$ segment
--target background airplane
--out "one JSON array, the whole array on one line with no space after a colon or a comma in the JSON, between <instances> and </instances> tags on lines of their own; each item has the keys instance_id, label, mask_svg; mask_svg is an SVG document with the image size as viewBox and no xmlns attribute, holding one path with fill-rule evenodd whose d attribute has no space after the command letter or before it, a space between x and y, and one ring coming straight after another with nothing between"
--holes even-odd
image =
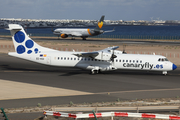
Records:
<instances>
[{"instance_id":1,"label":"background airplane","mask_svg":"<svg viewBox=\"0 0 180 120\"><path fill-rule=\"evenodd\" d=\"M20 58L39 63L52 66L74 67L80 68L83 69L88 70L93 74L98 73L104 71L111 71L119 69L141 70L152 71L161 71L165 76L167 73L167 71L176 70L177 66L171 62L165 57L160 55L151 55L129 54L125 54L124 55L122 51L115 50L119 47L118 46L114 47L110 47L99 51L91 52L79 52L71 51L73 52L65 51L60 51L43 47L34 42L25 32L21 25L15 24L9 24L9 29L11 32L12 38L14 45L15 51L17 52L9 52L8 55Z\"/></svg>"},{"instance_id":2,"label":"background airplane","mask_svg":"<svg viewBox=\"0 0 180 120\"><path fill-rule=\"evenodd\" d=\"M86 29L82 29L66 28L65 29L59 28L54 30L53 34L58 36L58 39L60 35L62 39L63 38L66 38L70 36L72 36L72 39L74 39L74 37L80 37L84 40L86 40L87 37L92 36L96 36L103 33L107 32L111 32L115 30L103 31L102 28L104 20L104 17L106 16L102 16L98 23L97 27L94 29L88 29L90 28Z\"/></svg>"}]
</instances>

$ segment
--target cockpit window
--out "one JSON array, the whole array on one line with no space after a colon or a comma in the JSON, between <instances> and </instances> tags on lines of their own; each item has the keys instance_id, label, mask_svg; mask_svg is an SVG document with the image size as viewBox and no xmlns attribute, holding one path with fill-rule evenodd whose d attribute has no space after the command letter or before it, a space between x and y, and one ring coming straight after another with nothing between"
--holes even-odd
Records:
<instances>
[{"instance_id":1,"label":"cockpit window","mask_svg":"<svg viewBox=\"0 0 180 120\"><path fill-rule=\"evenodd\" d=\"M157 60L162 62L163 61L170 61L166 58L160 58Z\"/></svg>"},{"instance_id":2,"label":"cockpit window","mask_svg":"<svg viewBox=\"0 0 180 120\"><path fill-rule=\"evenodd\" d=\"M165 60L165 61L169 61L166 57Z\"/></svg>"}]
</instances>

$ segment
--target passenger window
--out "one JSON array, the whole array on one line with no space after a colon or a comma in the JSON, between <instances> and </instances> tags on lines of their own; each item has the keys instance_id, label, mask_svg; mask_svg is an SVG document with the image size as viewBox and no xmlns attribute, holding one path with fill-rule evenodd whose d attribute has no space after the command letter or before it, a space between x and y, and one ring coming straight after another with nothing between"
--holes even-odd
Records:
<instances>
[{"instance_id":1,"label":"passenger window","mask_svg":"<svg viewBox=\"0 0 180 120\"><path fill-rule=\"evenodd\" d=\"M142 61L139 62L142 63Z\"/></svg>"},{"instance_id":2,"label":"passenger window","mask_svg":"<svg viewBox=\"0 0 180 120\"><path fill-rule=\"evenodd\" d=\"M69 58L66 59L69 60Z\"/></svg>"},{"instance_id":3,"label":"passenger window","mask_svg":"<svg viewBox=\"0 0 180 120\"><path fill-rule=\"evenodd\" d=\"M59 61L59 56L58 59Z\"/></svg>"},{"instance_id":4,"label":"passenger window","mask_svg":"<svg viewBox=\"0 0 180 120\"><path fill-rule=\"evenodd\" d=\"M61 57L61 60L63 60L63 57Z\"/></svg>"},{"instance_id":5,"label":"passenger window","mask_svg":"<svg viewBox=\"0 0 180 120\"><path fill-rule=\"evenodd\" d=\"M63 59L66 60L66 57Z\"/></svg>"},{"instance_id":6,"label":"passenger window","mask_svg":"<svg viewBox=\"0 0 180 120\"><path fill-rule=\"evenodd\" d=\"M73 58L70 59L73 60Z\"/></svg>"},{"instance_id":7,"label":"passenger window","mask_svg":"<svg viewBox=\"0 0 180 120\"><path fill-rule=\"evenodd\" d=\"M135 61L136 60L133 60L133 64Z\"/></svg>"},{"instance_id":8,"label":"passenger window","mask_svg":"<svg viewBox=\"0 0 180 120\"><path fill-rule=\"evenodd\" d=\"M76 58L73 59L76 60Z\"/></svg>"},{"instance_id":9,"label":"passenger window","mask_svg":"<svg viewBox=\"0 0 180 120\"><path fill-rule=\"evenodd\" d=\"M125 61L128 62L128 60Z\"/></svg>"},{"instance_id":10,"label":"passenger window","mask_svg":"<svg viewBox=\"0 0 180 120\"><path fill-rule=\"evenodd\" d=\"M131 60L128 61L131 63Z\"/></svg>"},{"instance_id":11,"label":"passenger window","mask_svg":"<svg viewBox=\"0 0 180 120\"><path fill-rule=\"evenodd\" d=\"M118 61L121 62L121 60Z\"/></svg>"},{"instance_id":12,"label":"passenger window","mask_svg":"<svg viewBox=\"0 0 180 120\"><path fill-rule=\"evenodd\" d=\"M123 62L125 61L124 59Z\"/></svg>"},{"instance_id":13,"label":"passenger window","mask_svg":"<svg viewBox=\"0 0 180 120\"><path fill-rule=\"evenodd\" d=\"M138 63L138 59L136 62Z\"/></svg>"}]
</instances>

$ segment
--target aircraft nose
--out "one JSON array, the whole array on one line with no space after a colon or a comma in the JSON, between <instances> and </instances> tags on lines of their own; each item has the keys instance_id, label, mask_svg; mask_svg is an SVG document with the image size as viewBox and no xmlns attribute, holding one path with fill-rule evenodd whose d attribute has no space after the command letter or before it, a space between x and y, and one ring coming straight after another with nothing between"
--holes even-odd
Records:
<instances>
[{"instance_id":1,"label":"aircraft nose","mask_svg":"<svg viewBox=\"0 0 180 120\"><path fill-rule=\"evenodd\" d=\"M174 64L172 66L173 71L174 70L178 67Z\"/></svg>"}]
</instances>

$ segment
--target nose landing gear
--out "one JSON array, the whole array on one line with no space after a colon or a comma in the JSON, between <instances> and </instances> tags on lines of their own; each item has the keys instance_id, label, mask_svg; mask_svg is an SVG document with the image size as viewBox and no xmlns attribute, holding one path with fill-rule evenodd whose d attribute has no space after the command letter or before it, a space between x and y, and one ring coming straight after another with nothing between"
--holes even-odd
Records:
<instances>
[{"instance_id":1,"label":"nose landing gear","mask_svg":"<svg viewBox=\"0 0 180 120\"><path fill-rule=\"evenodd\" d=\"M167 75L167 71L163 71L162 73L163 75Z\"/></svg>"}]
</instances>

